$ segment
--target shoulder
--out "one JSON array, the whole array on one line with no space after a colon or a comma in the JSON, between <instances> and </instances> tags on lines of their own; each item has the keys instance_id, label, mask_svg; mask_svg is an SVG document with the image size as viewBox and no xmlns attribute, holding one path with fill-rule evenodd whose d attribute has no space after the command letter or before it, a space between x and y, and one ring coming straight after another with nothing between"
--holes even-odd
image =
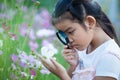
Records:
<instances>
[{"instance_id":1,"label":"shoulder","mask_svg":"<svg viewBox=\"0 0 120 80\"><path fill-rule=\"evenodd\" d=\"M105 76L109 77L118 78L120 74L120 58L115 55L114 56L114 52L113 54L108 52L109 53L104 54L101 58L100 56L100 60L98 62L96 66L96 76ZM120 53L119 52L119 54L120 54Z\"/></svg>"}]
</instances>

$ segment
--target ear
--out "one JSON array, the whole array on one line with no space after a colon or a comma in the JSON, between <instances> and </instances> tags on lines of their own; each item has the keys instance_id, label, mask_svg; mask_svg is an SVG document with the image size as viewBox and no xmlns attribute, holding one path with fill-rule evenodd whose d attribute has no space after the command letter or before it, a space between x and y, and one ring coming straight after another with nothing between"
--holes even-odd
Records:
<instances>
[{"instance_id":1,"label":"ear","mask_svg":"<svg viewBox=\"0 0 120 80\"><path fill-rule=\"evenodd\" d=\"M96 24L96 19L92 16L87 16L85 19L84 23L87 28L87 30L89 30L94 28Z\"/></svg>"}]
</instances>

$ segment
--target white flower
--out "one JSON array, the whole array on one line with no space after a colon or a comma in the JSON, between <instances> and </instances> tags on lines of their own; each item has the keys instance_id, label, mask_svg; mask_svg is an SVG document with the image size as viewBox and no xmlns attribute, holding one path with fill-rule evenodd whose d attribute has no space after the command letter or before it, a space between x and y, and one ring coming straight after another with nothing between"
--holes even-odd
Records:
<instances>
[{"instance_id":1,"label":"white flower","mask_svg":"<svg viewBox=\"0 0 120 80\"><path fill-rule=\"evenodd\" d=\"M49 59L50 58L51 58L58 52L56 48L53 48L55 47L51 44L49 44L47 45L42 47L41 50L41 55Z\"/></svg>"},{"instance_id":2,"label":"white flower","mask_svg":"<svg viewBox=\"0 0 120 80\"><path fill-rule=\"evenodd\" d=\"M55 31L53 30L47 29L43 29L38 31L37 32L36 34L38 38L44 37L48 37L54 35L55 33Z\"/></svg>"},{"instance_id":3,"label":"white flower","mask_svg":"<svg viewBox=\"0 0 120 80\"><path fill-rule=\"evenodd\" d=\"M27 73L23 72L21 72L21 74L23 77L27 77L29 75Z\"/></svg>"},{"instance_id":4,"label":"white flower","mask_svg":"<svg viewBox=\"0 0 120 80\"><path fill-rule=\"evenodd\" d=\"M45 74L50 74L51 72L50 71L46 69L42 69L41 71L40 69L40 73Z\"/></svg>"},{"instance_id":5,"label":"white flower","mask_svg":"<svg viewBox=\"0 0 120 80\"><path fill-rule=\"evenodd\" d=\"M3 45L3 40L0 40L0 49Z\"/></svg>"},{"instance_id":6,"label":"white flower","mask_svg":"<svg viewBox=\"0 0 120 80\"><path fill-rule=\"evenodd\" d=\"M42 64L39 60L36 59L35 62L36 66L35 66L37 69L44 66Z\"/></svg>"}]
</instances>

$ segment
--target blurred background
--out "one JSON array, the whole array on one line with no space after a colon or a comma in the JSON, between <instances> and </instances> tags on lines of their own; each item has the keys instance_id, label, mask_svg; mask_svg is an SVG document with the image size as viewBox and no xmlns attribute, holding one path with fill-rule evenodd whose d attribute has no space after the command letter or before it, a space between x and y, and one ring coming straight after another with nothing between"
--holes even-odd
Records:
<instances>
[{"instance_id":1,"label":"blurred background","mask_svg":"<svg viewBox=\"0 0 120 80\"><path fill-rule=\"evenodd\" d=\"M34 53L41 53L41 47L44 46L48 46L49 43L50 49L52 46L52 50L57 54L54 54L54 56L59 63L61 63L66 69L68 66L68 65L62 57L61 52L63 48L63 45L60 43L59 42L55 35L55 30L52 24L51 23L51 15L56 2L59 0L0 0L0 80L59 80L58 78L45 69L39 61L34 55ZM113 24L116 30L119 39L120 41L120 0L96 0L101 6L105 12L109 17Z\"/></svg>"},{"instance_id":2,"label":"blurred background","mask_svg":"<svg viewBox=\"0 0 120 80\"><path fill-rule=\"evenodd\" d=\"M99 1L98 2L101 6L105 12L109 17L115 27L115 28L117 32L118 38L120 37L120 25L119 27L120 23L120 0L97 0L95 1ZM119 38L119 40L120 40L120 39Z\"/></svg>"}]
</instances>

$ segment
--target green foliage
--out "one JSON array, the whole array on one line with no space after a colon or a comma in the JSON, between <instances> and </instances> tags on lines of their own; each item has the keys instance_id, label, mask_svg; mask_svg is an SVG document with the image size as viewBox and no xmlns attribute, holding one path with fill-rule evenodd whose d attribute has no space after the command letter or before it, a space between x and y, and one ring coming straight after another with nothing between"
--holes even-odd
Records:
<instances>
[{"instance_id":1,"label":"green foliage","mask_svg":"<svg viewBox=\"0 0 120 80\"><path fill-rule=\"evenodd\" d=\"M0 47L0 51L2 51L2 54L0 54L0 80L11 80L11 76L14 72L19 79L16 80L30 80L30 77L21 77L20 72L19 74L20 69L21 71L25 71L29 73L31 71L27 68L25 68L19 67L19 64L15 64L17 65L17 70L13 70L12 66L12 62L13 63L11 58L12 54L18 54L17 49L20 49L21 51L25 51L28 55L32 53L32 52L28 44L29 40L30 40L29 36L26 36L24 37L20 35L19 28L23 23L26 23L29 31L31 30L34 22L34 18L37 13L40 12L43 7L48 9L49 12L52 12L52 10L55 4L56 0L41 0L33 2L32 0L13 0L0 0L0 6L4 5L4 9L3 7L0 7L0 14L6 15L2 17L4 18L0 18L0 29L3 29L3 31L0 30L0 40L4 41L2 47ZM51 74L47 75L41 74L39 69L35 69L35 70L37 74L34 78L34 80L59 80L55 75ZM59 45L57 41L55 40L53 43L57 46L61 46L62 47L58 47L59 51L57 55L54 56L56 57L58 62L61 63L67 70L68 65L65 61L61 55L61 50L63 49L62 45ZM41 45L42 39L38 39L35 41L37 41L40 47L41 47ZM23 6L27 6L27 10L25 13L22 9ZM40 48L36 49L40 52ZM13 39L12 38L16 37L17 35L17 38ZM23 1L18 3L17 1ZM12 77L16 78L15 76ZM14 78L13 80L15 80Z\"/></svg>"},{"instance_id":2,"label":"green foliage","mask_svg":"<svg viewBox=\"0 0 120 80\"><path fill-rule=\"evenodd\" d=\"M53 8L55 5L56 1L59 1L57 0L0 0L0 3L3 3L9 7L16 8L18 8L19 5L30 7L34 5L38 6L36 7L39 8L43 8L41 7L47 8L51 13L53 9Z\"/></svg>"}]
</instances>

